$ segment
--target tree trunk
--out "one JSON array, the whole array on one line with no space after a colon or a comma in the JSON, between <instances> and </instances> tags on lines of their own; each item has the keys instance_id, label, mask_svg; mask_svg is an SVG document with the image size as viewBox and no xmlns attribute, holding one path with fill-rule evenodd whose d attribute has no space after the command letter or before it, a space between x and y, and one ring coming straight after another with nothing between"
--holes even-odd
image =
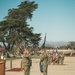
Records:
<instances>
[{"instance_id":1,"label":"tree trunk","mask_svg":"<svg viewBox=\"0 0 75 75\"><path fill-rule=\"evenodd\" d=\"M19 44L16 40L16 51L15 49L16 53L16 56L19 57L20 57L20 51Z\"/></svg>"}]
</instances>

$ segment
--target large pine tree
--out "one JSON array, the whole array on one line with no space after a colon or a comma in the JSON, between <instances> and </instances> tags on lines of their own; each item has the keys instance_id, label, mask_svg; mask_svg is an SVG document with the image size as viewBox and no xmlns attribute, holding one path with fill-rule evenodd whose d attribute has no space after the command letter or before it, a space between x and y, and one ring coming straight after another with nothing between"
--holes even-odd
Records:
<instances>
[{"instance_id":1,"label":"large pine tree","mask_svg":"<svg viewBox=\"0 0 75 75\"><path fill-rule=\"evenodd\" d=\"M38 45L40 38L41 40L40 35L42 34L37 34L35 33L34 35L33 31L33 27L29 27L31 26L27 23L28 18L29 19L31 20L32 19L33 11L38 8L38 4L37 4L33 1L32 1L26 0L28 1L21 2L20 6L19 4L17 8L13 8L8 10L8 16L5 17L5 20L1 21L0 24L0 42L2 42L5 47L6 50L8 51L12 50L14 45L16 45L16 47L20 47L20 44L23 42L25 42L25 45L28 45L26 43L30 42L34 45Z\"/></svg>"}]
</instances>

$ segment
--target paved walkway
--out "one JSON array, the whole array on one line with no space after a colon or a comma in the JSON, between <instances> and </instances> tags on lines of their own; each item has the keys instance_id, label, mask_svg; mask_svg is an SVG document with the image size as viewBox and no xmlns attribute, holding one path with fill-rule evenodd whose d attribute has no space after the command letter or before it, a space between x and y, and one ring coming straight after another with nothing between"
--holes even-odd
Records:
<instances>
[{"instance_id":1,"label":"paved walkway","mask_svg":"<svg viewBox=\"0 0 75 75\"><path fill-rule=\"evenodd\" d=\"M64 65L54 65L52 64L48 66L48 75L75 75L75 57L65 57ZM32 64L31 71L30 75L41 75L40 71L39 70L39 59L32 59ZM21 64L20 66L21 62L21 59L17 59L19 60L13 60L12 63L12 68L20 68ZM5 75L24 75L23 72L24 71L16 72L6 71L5 73ZM6 64L6 70L8 69L10 69L10 61L7 61Z\"/></svg>"}]
</instances>

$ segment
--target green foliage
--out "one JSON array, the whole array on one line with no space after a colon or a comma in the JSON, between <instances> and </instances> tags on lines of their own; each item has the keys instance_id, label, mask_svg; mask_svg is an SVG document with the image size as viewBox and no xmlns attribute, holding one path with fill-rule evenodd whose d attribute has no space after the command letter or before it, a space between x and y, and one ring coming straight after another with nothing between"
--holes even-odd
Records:
<instances>
[{"instance_id":1,"label":"green foliage","mask_svg":"<svg viewBox=\"0 0 75 75\"><path fill-rule=\"evenodd\" d=\"M6 58L6 60L11 60L22 59L22 57L13 57L9 58Z\"/></svg>"},{"instance_id":2,"label":"green foliage","mask_svg":"<svg viewBox=\"0 0 75 75\"><path fill-rule=\"evenodd\" d=\"M37 43L37 46L41 37L40 38L40 34L36 34L36 32L34 35L33 31L33 27L29 27L31 26L27 23L28 18L29 19L31 20L33 14L32 14L34 10L38 8L38 4L37 4L33 1L29 2L31 1L24 1L23 3L22 1L20 5L18 5L18 8L13 8L8 10L8 16L5 17L5 20L1 21L0 24L0 42L3 42L3 44L5 47L5 49L9 51L12 50L14 45L20 46L17 44L21 44L23 41L27 41L24 43L28 43L26 44L27 46L29 42L30 43L34 45L36 45Z\"/></svg>"},{"instance_id":3,"label":"green foliage","mask_svg":"<svg viewBox=\"0 0 75 75\"><path fill-rule=\"evenodd\" d=\"M74 49L75 51L75 42L69 42L68 46L67 44L68 48Z\"/></svg>"}]
</instances>

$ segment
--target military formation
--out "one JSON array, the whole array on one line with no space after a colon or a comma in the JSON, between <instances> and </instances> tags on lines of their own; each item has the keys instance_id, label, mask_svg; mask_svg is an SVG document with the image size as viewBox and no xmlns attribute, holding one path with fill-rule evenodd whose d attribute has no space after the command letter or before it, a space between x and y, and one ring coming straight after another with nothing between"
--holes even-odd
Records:
<instances>
[{"instance_id":1,"label":"military formation","mask_svg":"<svg viewBox=\"0 0 75 75\"><path fill-rule=\"evenodd\" d=\"M55 66L55 64L59 64L63 65L64 61L64 54L62 52L56 53L57 52L50 53L46 53L46 50L42 50L41 52L39 65L40 69L40 72L44 74L42 75L47 75L48 65L52 64L52 62ZM24 52L23 56L23 60L22 64L23 62L24 75L29 75L30 74L30 70L32 65L32 62L31 57L29 51L25 49Z\"/></svg>"}]
</instances>

